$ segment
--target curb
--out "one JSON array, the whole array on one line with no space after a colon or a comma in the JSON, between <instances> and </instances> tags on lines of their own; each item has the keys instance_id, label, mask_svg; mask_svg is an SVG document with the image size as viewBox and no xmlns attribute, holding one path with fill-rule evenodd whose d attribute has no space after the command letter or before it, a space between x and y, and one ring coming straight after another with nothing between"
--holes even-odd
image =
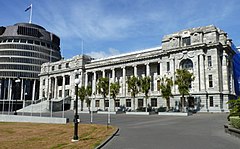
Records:
<instances>
[{"instance_id":1,"label":"curb","mask_svg":"<svg viewBox=\"0 0 240 149\"><path fill-rule=\"evenodd\" d=\"M100 149L110 141L119 131L119 128L117 128L117 130L103 142L94 149Z\"/></svg>"},{"instance_id":2,"label":"curb","mask_svg":"<svg viewBox=\"0 0 240 149\"><path fill-rule=\"evenodd\" d=\"M240 130L230 126L231 125L226 124L225 126L224 124L225 133L227 133L231 135L239 138L240 140Z\"/></svg>"}]
</instances>

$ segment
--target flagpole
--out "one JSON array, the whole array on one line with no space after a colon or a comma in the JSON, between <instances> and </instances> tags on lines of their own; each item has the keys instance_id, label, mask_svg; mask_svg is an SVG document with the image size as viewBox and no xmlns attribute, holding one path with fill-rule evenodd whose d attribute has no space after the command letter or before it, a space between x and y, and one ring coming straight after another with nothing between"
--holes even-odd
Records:
<instances>
[{"instance_id":1,"label":"flagpole","mask_svg":"<svg viewBox=\"0 0 240 149\"><path fill-rule=\"evenodd\" d=\"M29 24L30 23L32 23L32 11L33 7L31 3L30 16Z\"/></svg>"}]
</instances>

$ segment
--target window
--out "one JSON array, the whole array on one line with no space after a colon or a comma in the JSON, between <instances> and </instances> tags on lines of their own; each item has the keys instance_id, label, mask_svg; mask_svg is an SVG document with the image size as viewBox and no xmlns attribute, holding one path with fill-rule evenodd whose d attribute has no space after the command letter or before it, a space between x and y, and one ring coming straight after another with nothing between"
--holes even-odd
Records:
<instances>
[{"instance_id":1,"label":"window","mask_svg":"<svg viewBox=\"0 0 240 149\"><path fill-rule=\"evenodd\" d=\"M160 91L160 85L161 81L159 80L157 80L157 91Z\"/></svg>"},{"instance_id":2,"label":"window","mask_svg":"<svg viewBox=\"0 0 240 149\"><path fill-rule=\"evenodd\" d=\"M54 71L54 66L52 66L52 71Z\"/></svg>"},{"instance_id":3,"label":"window","mask_svg":"<svg viewBox=\"0 0 240 149\"><path fill-rule=\"evenodd\" d=\"M95 107L99 107L100 103L99 99L98 101L97 99L95 102Z\"/></svg>"},{"instance_id":4,"label":"window","mask_svg":"<svg viewBox=\"0 0 240 149\"><path fill-rule=\"evenodd\" d=\"M152 98L151 101L151 106L153 107L157 107L157 99L156 98Z\"/></svg>"},{"instance_id":5,"label":"window","mask_svg":"<svg viewBox=\"0 0 240 149\"><path fill-rule=\"evenodd\" d=\"M170 62L167 62L167 71L170 71Z\"/></svg>"},{"instance_id":6,"label":"window","mask_svg":"<svg viewBox=\"0 0 240 149\"><path fill-rule=\"evenodd\" d=\"M68 96L69 96L69 89L65 90L65 97Z\"/></svg>"},{"instance_id":7,"label":"window","mask_svg":"<svg viewBox=\"0 0 240 149\"><path fill-rule=\"evenodd\" d=\"M143 107L143 99L138 99L138 107Z\"/></svg>"},{"instance_id":8,"label":"window","mask_svg":"<svg viewBox=\"0 0 240 149\"><path fill-rule=\"evenodd\" d=\"M208 67L212 67L212 61L211 56L209 56L207 57L208 61Z\"/></svg>"},{"instance_id":9,"label":"window","mask_svg":"<svg viewBox=\"0 0 240 149\"><path fill-rule=\"evenodd\" d=\"M26 43L26 40L25 39L21 39L20 42L22 43Z\"/></svg>"},{"instance_id":10,"label":"window","mask_svg":"<svg viewBox=\"0 0 240 149\"><path fill-rule=\"evenodd\" d=\"M68 76L65 76L65 85L69 85L70 83L70 76L66 75Z\"/></svg>"},{"instance_id":11,"label":"window","mask_svg":"<svg viewBox=\"0 0 240 149\"><path fill-rule=\"evenodd\" d=\"M33 40L28 40L29 45L30 44L33 44Z\"/></svg>"},{"instance_id":12,"label":"window","mask_svg":"<svg viewBox=\"0 0 240 149\"><path fill-rule=\"evenodd\" d=\"M19 39L14 39L14 42L19 42Z\"/></svg>"},{"instance_id":13,"label":"window","mask_svg":"<svg viewBox=\"0 0 240 149\"><path fill-rule=\"evenodd\" d=\"M8 42L12 42L14 40L12 39L8 39Z\"/></svg>"},{"instance_id":14,"label":"window","mask_svg":"<svg viewBox=\"0 0 240 149\"><path fill-rule=\"evenodd\" d=\"M59 97L62 97L62 90L59 90L59 95L58 93Z\"/></svg>"},{"instance_id":15,"label":"window","mask_svg":"<svg viewBox=\"0 0 240 149\"><path fill-rule=\"evenodd\" d=\"M40 42L39 41L35 41L35 42L36 45L40 45Z\"/></svg>"},{"instance_id":16,"label":"window","mask_svg":"<svg viewBox=\"0 0 240 149\"><path fill-rule=\"evenodd\" d=\"M66 68L69 68L69 63L66 63Z\"/></svg>"},{"instance_id":17,"label":"window","mask_svg":"<svg viewBox=\"0 0 240 149\"><path fill-rule=\"evenodd\" d=\"M126 99L126 107L131 107L131 99Z\"/></svg>"},{"instance_id":18,"label":"window","mask_svg":"<svg viewBox=\"0 0 240 149\"><path fill-rule=\"evenodd\" d=\"M42 97L45 97L45 91L42 92Z\"/></svg>"},{"instance_id":19,"label":"window","mask_svg":"<svg viewBox=\"0 0 240 149\"><path fill-rule=\"evenodd\" d=\"M109 100L105 100L105 107L109 107Z\"/></svg>"},{"instance_id":20,"label":"window","mask_svg":"<svg viewBox=\"0 0 240 149\"><path fill-rule=\"evenodd\" d=\"M209 75L209 87L213 87L213 80L212 75Z\"/></svg>"},{"instance_id":21,"label":"window","mask_svg":"<svg viewBox=\"0 0 240 149\"><path fill-rule=\"evenodd\" d=\"M190 37L184 37L186 38L182 38L182 46L186 46L191 44L191 42Z\"/></svg>"},{"instance_id":22,"label":"window","mask_svg":"<svg viewBox=\"0 0 240 149\"><path fill-rule=\"evenodd\" d=\"M120 107L120 100L118 99L116 100L115 101L115 107Z\"/></svg>"},{"instance_id":23,"label":"window","mask_svg":"<svg viewBox=\"0 0 240 149\"><path fill-rule=\"evenodd\" d=\"M62 86L63 84L63 78L61 77L57 77L57 84L58 86Z\"/></svg>"},{"instance_id":24,"label":"window","mask_svg":"<svg viewBox=\"0 0 240 149\"><path fill-rule=\"evenodd\" d=\"M209 96L210 107L213 107L214 106L213 97L214 96Z\"/></svg>"},{"instance_id":25,"label":"window","mask_svg":"<svg viewBox=\"0 0 240 149\"><path fill-rule=\"evenodd\" d=\"M58 65L58 69L61 69L62 66L60 65L62 64Z\"/></svg>"},{"instance_id":26,"label":"window","mask_svg":"<svg viewBox=\"0 0 240 149\"><path fill-rule=\"evenodd\" d=\"M41 42L41 46L45 46L47 45L43 42Z\"/></svg>"},{"instance_id":27,"label":"window","mask_svg":"<svg viewBox=\"0 0 240 149\"><path fill-rule=\"evenodd\" d=\"M157 69L157 75L160 75L160 64L158 62Z\"/></svg>"},{"instance_id":28,"label":"window","mask_svg":"<svg viewBox=\"0 0 240 149\"><path fill-rule=\"evenodd\" d=\"M186 59L182 61L181 62L182 69L187 69L188 70L193 69L193 63L190 59Z\"/></svg>"},{"instance_id":29,"label":"window","mask_svg":"<svg viewBox=\"0 0 240 149\"><path fill-rule=\"evenodd\" d=\"M43 79L43 86L45 86L45 79Z\"/></svg>"}]
</instances>

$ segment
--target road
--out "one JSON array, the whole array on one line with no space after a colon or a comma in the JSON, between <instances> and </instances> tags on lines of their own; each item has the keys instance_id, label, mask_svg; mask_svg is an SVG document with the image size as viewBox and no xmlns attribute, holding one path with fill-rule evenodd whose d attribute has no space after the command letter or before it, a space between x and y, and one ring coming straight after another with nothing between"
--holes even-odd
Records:
<instances>
[{"instance_id":1,"label":"road","mask_svg":"<svg viewBox=\"0 0 240 149\"><path fill-rule=\"evenodd\" d=\"M178 149L240 149L240 140L230 135L225 133L223 125L227 123L227 114L222 113L220 114L196 114L187 117L165 116L152 115L148 116L131 116L123 114L111 115L111 124L120 128L119 133L109 142L102 148L107 149ZM107 124L107 115L93 114L93 122L99 124ZM89 123L90 118L90 114L80 114L81 123Z\"/></svg>"},{"instance_id":2,"label":"road","mask_svg":"<svg viewBox=\"0 0 240 149\"><path fill-rule=\"evenodd\" d=\"M227 123L227 114L222 113L220 114L196 114L187 117L167 116L149 115L151 116L131 116L123 114L111 115L111 125L117 126L120 130L118 134L109 142L102 148L107 149L240 149L240 139L237 138L225 133L223 125ZM93 114L93 123L100 124L107 124L107 115ZM90 123L90 114L86 114L80 113L81 123ZM68 111L63 115L73 121L73 111ZM62 116L62 112L54 112L52 116Z\"/></svg>"}]
</instances>

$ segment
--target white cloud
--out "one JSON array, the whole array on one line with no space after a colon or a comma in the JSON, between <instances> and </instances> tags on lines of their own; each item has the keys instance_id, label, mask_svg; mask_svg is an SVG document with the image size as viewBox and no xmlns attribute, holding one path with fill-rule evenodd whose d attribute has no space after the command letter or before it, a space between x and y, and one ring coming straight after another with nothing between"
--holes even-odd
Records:
<instances>
[{"instance_id":1,"label":"white cloud","mask_svg":"<svg viewBox=\"0 0 240 149\"><path fill-rule=\"evenodd\" d=\"M106 51L92 51L89 53L86 54L96 59L105 58L111 56L119 55L120 54L119 50L112 48L110 48Z\"/></svg>"}]
</instances>

